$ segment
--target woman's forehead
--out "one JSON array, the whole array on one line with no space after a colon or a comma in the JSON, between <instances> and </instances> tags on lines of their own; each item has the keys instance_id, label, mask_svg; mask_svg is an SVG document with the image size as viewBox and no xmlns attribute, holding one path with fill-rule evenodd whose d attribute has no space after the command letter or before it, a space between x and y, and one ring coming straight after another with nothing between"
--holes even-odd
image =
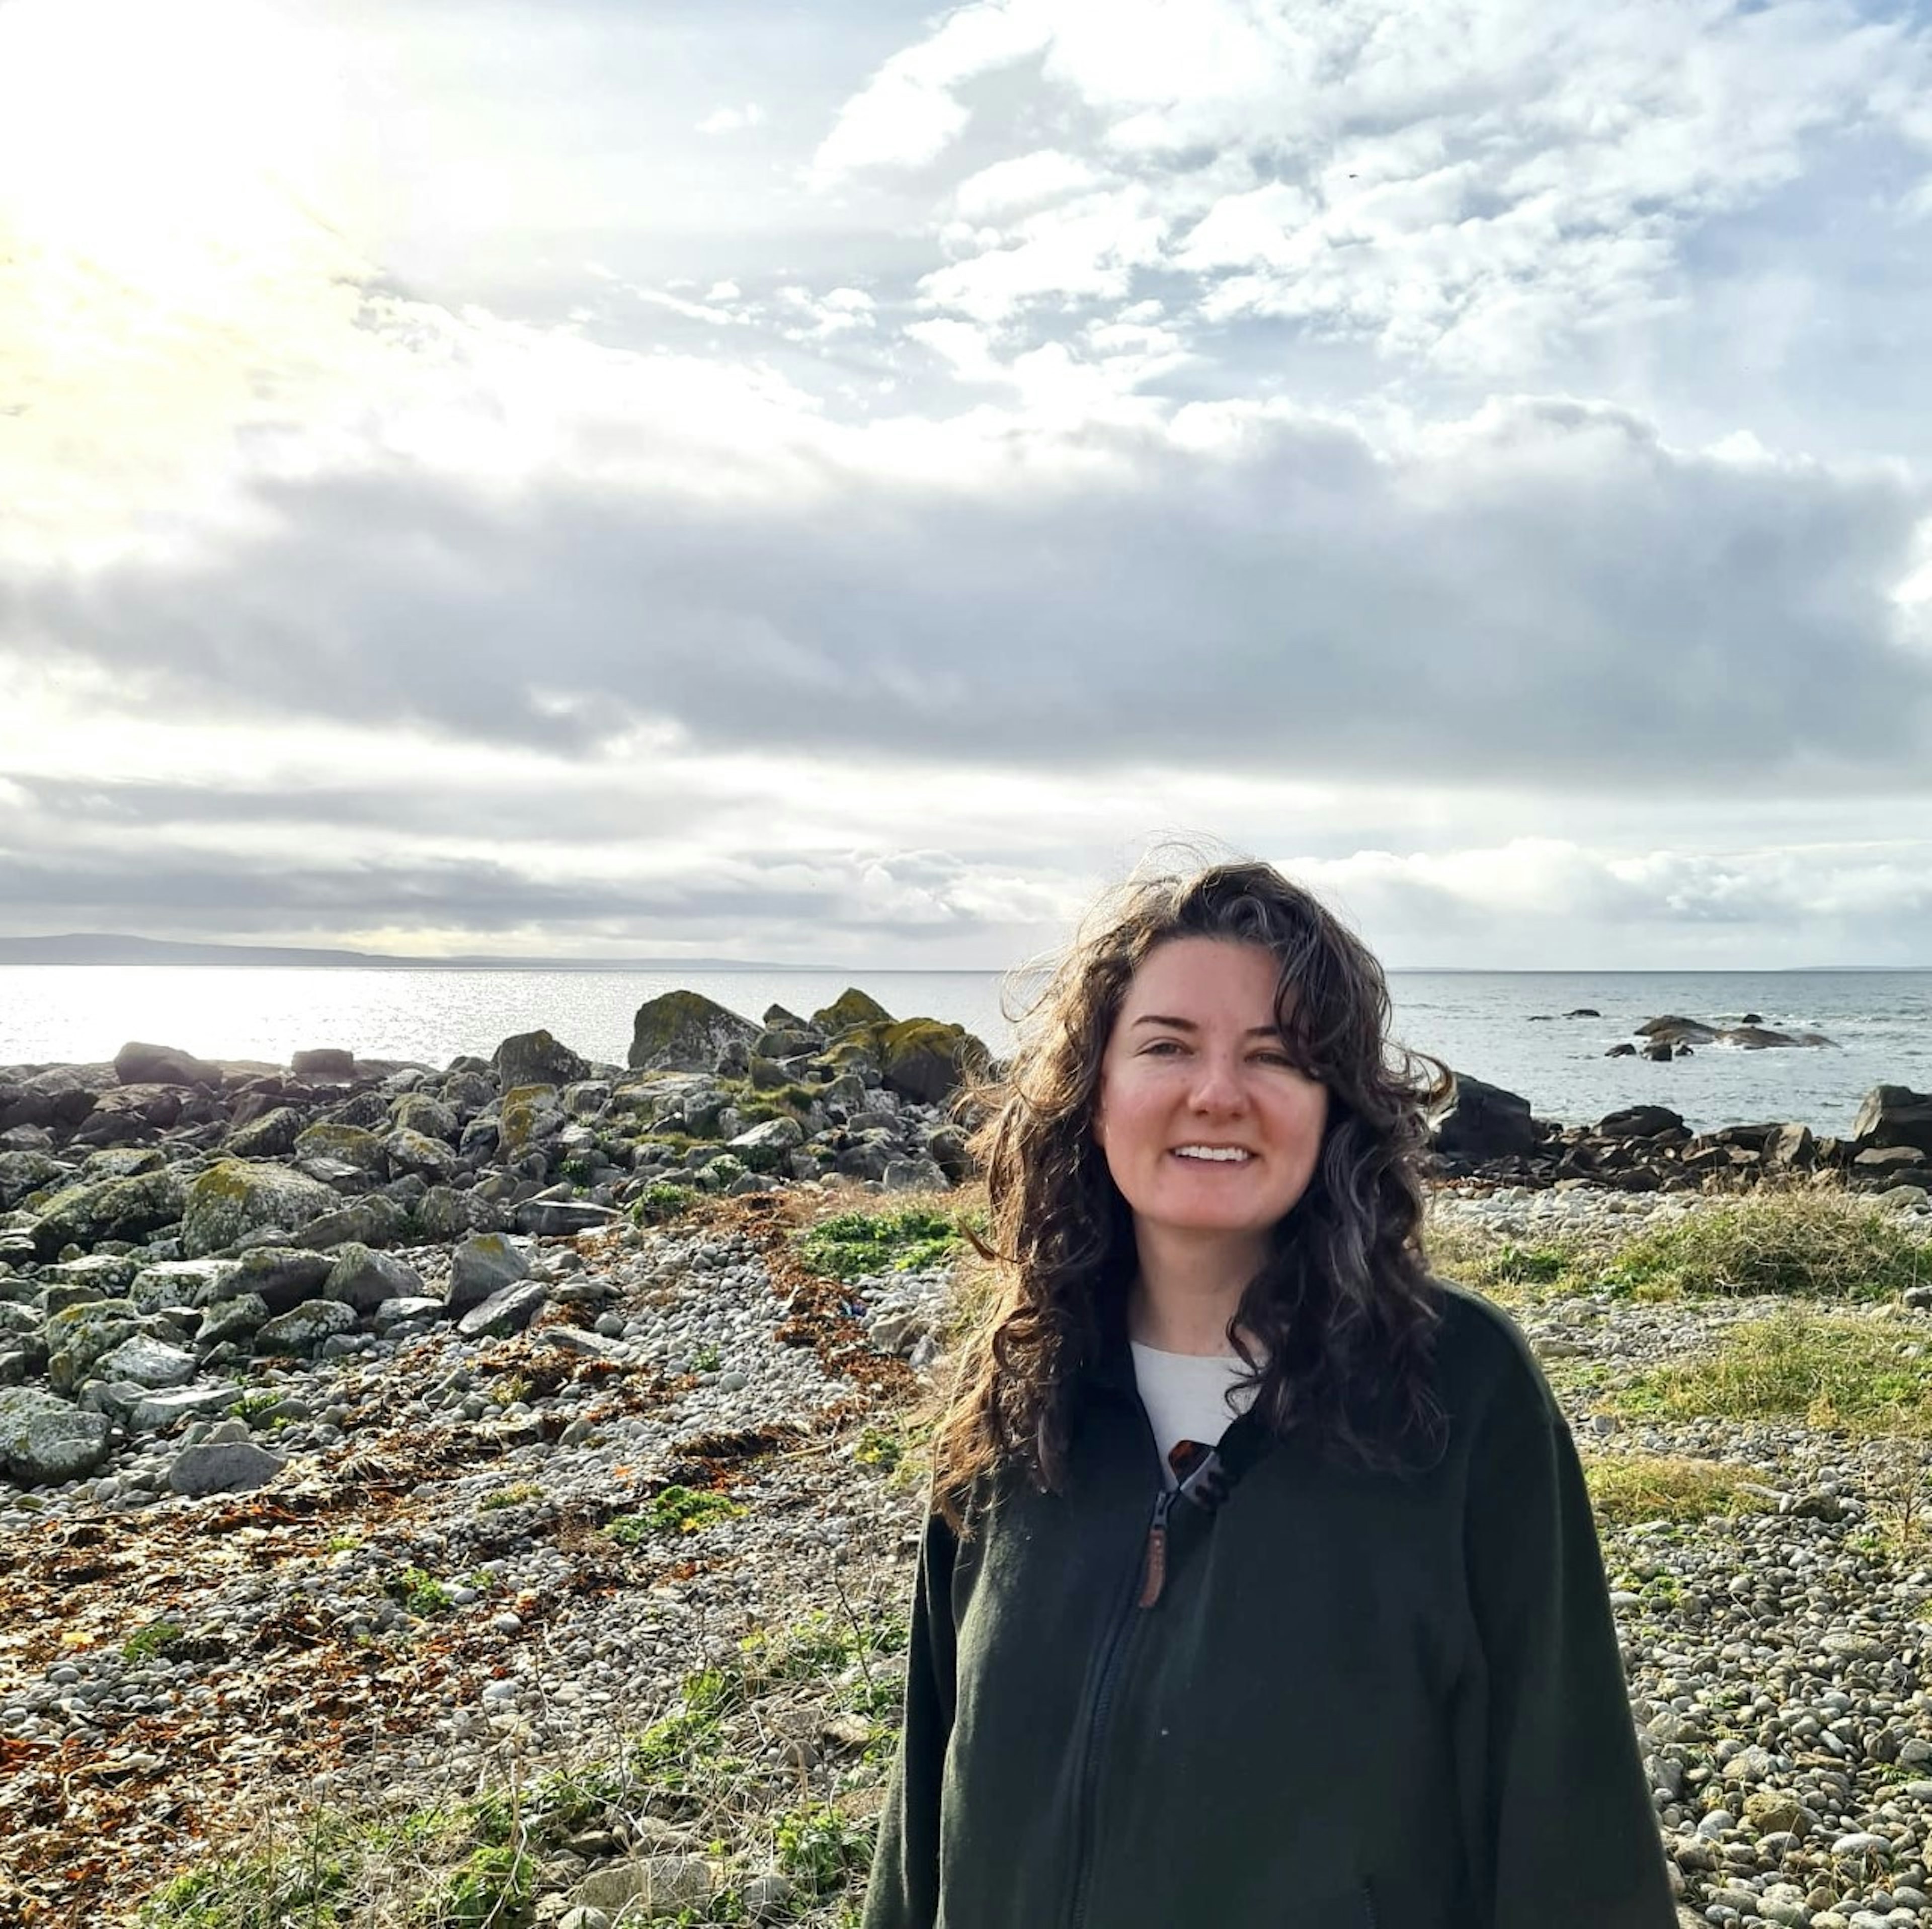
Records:
<instances>
[{"instance_id":1,"label":"woman's forehead","mask_svg":"<svg viewBox=\"0 0 1932 1929\"><path fill-rule=\"evenodd\" d=\"M1252 1024L1274 1022L1280 968L1273 953L1259 945L1223 939L1190 937L1168 940L1154 949L1139 963L1123 999L1122 1015L1130 1019L1149 1013L1204 1019L1247 1013Z\"/></svg>"}]
</instances>

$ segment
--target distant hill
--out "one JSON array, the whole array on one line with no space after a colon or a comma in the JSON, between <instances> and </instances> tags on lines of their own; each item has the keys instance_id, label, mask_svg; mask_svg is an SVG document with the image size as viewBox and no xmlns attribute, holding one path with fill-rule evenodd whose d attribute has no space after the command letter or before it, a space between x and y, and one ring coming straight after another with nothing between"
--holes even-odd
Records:
<instances>
[{"instance_id":1,"label":"distant hill","mask_svg":"<svg viewBox=\"0 0 1932 1929\"><path fill-rule=\"evenodd\" d=\"M806 967L707 957L660 958L584 958L470 956L415 957L330 949L194 943L155 940L118 934L69 934L50 936L0 938L0 965L145 965L342 968L419 970L427 969L676 971L839 970L840 967Z\"/></svg>"}]
</instances>

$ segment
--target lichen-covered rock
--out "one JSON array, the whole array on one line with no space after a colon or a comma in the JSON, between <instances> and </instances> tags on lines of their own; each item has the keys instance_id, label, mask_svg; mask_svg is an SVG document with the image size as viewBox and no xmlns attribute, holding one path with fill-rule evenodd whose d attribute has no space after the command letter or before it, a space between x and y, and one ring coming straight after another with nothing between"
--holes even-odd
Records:
<instances>
[{"instance_id":1,"label":"lichen-covered rock","mask_svg":"<svg viewBox=\"0 0 1932 1929\"><path fill-rule=\"evenodd\" d=\"M887 1025L878 1035L883 1075L887 1088L919 1103L937 1106L945 1102L956 1092L967 1073L982 1068L989 1057L983 1043L960 1025L928 1018L914 1018Z\"/></svg>"},{"instance_id":2,"label":"lichen-covered rock","mask_svg":"<svg viewBox=\"0 0 1932 1929\"><path fill-rule=\"evenodd\" d=\"M890 1013L875 1000L856 987L848 987L829 1005L812 1014L809 1023L811 1028L833 1039L854 1030L874 1030L894 1023Z\"/></svg>"},{"instance_id":3,"label":"lichen-covered rock","mask_svg":"<svg viewBox=\"0 0 1932 1929\"><path fill-rule=\"evenodd\" d=\"M383 1141L383 1149L389 1172L393 1178L414 1174L434 1184L446 1180L454 1171L457 1162L454 1153L448 1144L421 1131L406 1127L392 1131Z\"/></svg>"},{"instance_id":4,"label":"lichen-covered rock","mask_svg":"<svg viewBox=\"0 0 1932 1929\"><path fill-rule=\"evenodd\" d=\"M334 1264L322 1284L322 1297L346 1304L358 1314L374 1313L386 1300L422 1295L424 1282L413 1268L392 1256L353 1243L338 1248Z\"/></svg>"},{"instance_id":5,"label":"lichen-covered rock","mask_svg":"<svg viewBox=\"0 0 1932 1929\"><path fill-rule=\"evenodd\" d=\"M501 1288L528 1276L528 1264L521 1250L500 1233L484 1233L464 1240L452 1254L448 1304L452 1316L460 1315L484 1301Z\"/></svg>"},{"instance_id":6,"label":"lichen-covered rock","mask_svg":"<svg viewBox=\"0 0 1932 1929\"><path fill-rule=\"evenodd\" d=\"M218 1289L220 1298L252 1293L262 1297L272 1314L280 1314L317 1294L334 1265L333 1256L313 1249L272 1245L254 1247L243 1253L232 1272Z\"/></svg>"},{"instance_id":7,"label":"lichen-covered rock","mask_svg":"<svg viewBox=\"0 0 1932 1929\"><path fill-rule=\"evenodd\" d=\"M627 1064L634 1070L710 1070L729 1044L748 1045L760 1028L700 993L677 989L646 1001L637 1010Z\"/></svg>"},{"instance_id":8,"label":"lichen-covered rock","mask_svg":"<svg viewBox=\"0 0 1932 1929\"><path fill-rule=\"evenodd\" d=\"M322 1250L348 1243L381 1246L401 1240L410 1230L410 1213L400 1202L382 1193L374 1193L339 1206L310 1222L297 1236L298 1244Z\"/></svg>"},{"instance_id":9,"label":"lichen-covered rock","mask_svg":"<svg viewBox=\"0 0 1932 1929\"><path fill-rule=\"evenodd\" d=\"M506 1090L522 1085L544 1084L560 1087L590 1076L589 1063L544 1029L504 1039L492 1058L502 1087Z\"/></svg>"},{"instance_id":10,"label":"lichen-covered rock","mask_svg":"<svg viewBox=\"0 0 1932 1929\"><path fill-rule=\"evenodd\" d=\"M272 1315L267 1302L258 1294L248 1292L211 1304L204 1313L195 1336L196 1346L208 1348L225 1341L251 1336Z\"/></svg>"},{"instance_id":11,"label":"lichen-covered rock","mask_svg":"<svg viewBox=\"0 0 1932 1929\"><path fill-rule=\"evenodd\" d=\"M37 1208L37 1222L31 1229L37 1252L48 1258L70 1244L88 1248L107 1240L137 1241L182 1216L188 1184L178 1168L166 1168L129 1178L81 1182L46 1197Z\"/></svg>"},{"instance_id":12,"label":"lichen-covered rock","mask_svg":"<svg viewBox=\"0 0 1932 1929\"><path fill-rule=\"evenodd\" d=\"M68 1174L70 1169L48 1153L32 1150L0 1153L0 1210L9 1210L32 1194L52 1186Z\"/></svg>"},{"instance_id":13,"label":"lichen-covered rock","mask_svg":"<svg viewBox=\"0 0 1932 1929\"><path fill-rule=\"evenodd\" d=\"M134 1306L127 1300L110 1300L70 1306L49 1317L45 1333L49 1354L47 1374L49 1384L56 1394L72 1394L92 1373L97 1361L124 1340L134 1337L142 1329Z\"/></svg>"},{"instance_id":14,"label":"lichen-covered rock","mask_svg":"<svg viewBox=\"0 0 1932 1929\"><path fill-rule=\"evenodd\" d=\"M310 1299L266 1321L256 1333L255 1347L260 1354L304 1354L314 1352L330 1337L355 1330L358 1316L350 1307L337 1300Z\"/></svg>"},{"instance_id":15,"label":"lichen-covered rock","mask_svg":"<svg viewBox=\"0 0 1932 1929\"><path fill-rule=\"evenodd\" d=\"M291 1148L298 1160L331 1160L350 1166L371 1177L380 1178L386 1169L381 1134L357 1124L326 1120L308 1126L296 1138Z\"/></svg>"},{"instance_id":16,"label":"lichen-covered rock","mask_svg":"<svg viewBox=\"0 0 1932 1929\"><path fill-rule=\"evenodd\" d=\"M568 1121L556 1102L556 1088L547 1084L515 1087L504 1094L499 1120L499 1150L506 1162L536 1146L555 1138Z\"/></svg>"},{"instance_id":17,"label":"lichen-covered rock","mask_svg":"<svg viewBox=\"0 0 1932 1929\"><path fill-rule=\"evenodd\" d=\"M304 1114L294 1107L280 1106L271 1110L228 1132L224 1148L231 1156L251 1160L274 1157L292 1153L305 1127Z\"/></svg>"},{"instance_id":18,"label":"lichen-covered rock","mask_svg":"<svg viewBox=\"0 0 1932 1929\"><path fill-rule=\"evenodd\" d=\"M541 1280L524 1280L506 1286L462 1314L458 1322L458 1330L466 1337L520 1331L527 1328L548 1300L549 1287Z\"/></svg>"},{"instance_id":19,"label":"lichen-covered rock","mask_svg":"<svg viewBox=\"0 0 1932 1929\"><path fill-rule=\"evenodd\" d=\"M224 1158L190 1181L182 1210L183 1250L188 1257L199 1257L226 1250L250 1232L274 1226L292 1234L339 1204L338 1196L326 1186L284 1166Z\"/></svg>"},{"instance_id":20,"label":"lichen-covered rock","mask_svg":"<svg viewBox=\"0 0 1932 1929\"><path fill-rule=\"evenodd\" d=\"M112 1425L106 1414L83 1410L38 1388L22 1388L0 1390L0 1460L10 1478L25 1486L62 1483L92 1473L106 1456Z\"/></svg>"},{"instance_id":21,"label":"lichen-covered rock","mask_svg":"<svg viewBox=\"0 0 1932 1929\"><path fill-rule=\"evenodd\" d=\"M466 1233L497 1234L508 1228L510 1215L505 1207L476 1190L461 1191L446 1186L430 1187L414 1208L413 1217L417 1232L424 1240L439 1240L458 1238Z\"/></svg>"},{"instance_id":22,"label":"lichen-covered rock","mask_svg":"<svg viewBox=\"0 0 1932 1929\"><path fill-rule=\"evenodd\" d=\"M235 1260L204 1258L159 1262L143 1267L134 1275L127 1297L142 1314L152 1314L168 1307L200 1309L222 1297L224 1285L239 1268Z\"/></svg>"},{"instance_id":23,"label":"lichen-covered rock","mask_svg":"<svg viewBox=\"0 0 1932 1929\"><path fill-rule=\"evenodd\" d=\"M403 1094L392 1107L392 1122L396 1129L415 1132L437 1140L453 1142L460 1127L457 1112L450 1106L422 1091L415 1091Z\"/></svg>"},{"instance_id":24,"label":"lichen-covered rock","mask_svg":"<svg viewBox=\"0 0 1932 1929\"><path fill-rule=\"evenodd\" d=\"M194 1354L152 1337L137 1334L112 1348L95 1363L95 1371L104 1378L129 1383L150 1390L182 1386L194 1378L197 1363Z\"/></svg>"},{"instance_id":25,"label":"lichen-covered rock","mask_svg":"<svg viewBox=\"0 0 1932 1929\"><path fill-rule=\"evenodd\" d=\"M802 1143L804 1132L797 1121L788 1117L779 1117L763 1122L735 1136L728 1142L730 1151L738 1156L746 1167L754 1172L770 1173L780 1169L784 1155Z\"/></svg>"},{"instance_id":26,"label":"lichen-covered rock","mask_svg":"<svg viewBox=\"0 0 1932 1929\"><path fill-rule=\"evenodd\" d=\"M158 1084L196 1086L219 1090L224 1082L220 1066L176 1047L130 1041L115 1056L114 1064L116 1076L122 1084Z\"/></svg>"}]
</instances>

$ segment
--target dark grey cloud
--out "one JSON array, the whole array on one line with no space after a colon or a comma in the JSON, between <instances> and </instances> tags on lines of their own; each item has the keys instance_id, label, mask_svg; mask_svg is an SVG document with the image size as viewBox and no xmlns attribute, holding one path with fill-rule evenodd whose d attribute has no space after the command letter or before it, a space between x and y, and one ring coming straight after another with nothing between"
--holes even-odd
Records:
<instances>
[{"instance_id":1,"label":"dark grey cloud","mask_svg":"<svg viewBox=\"0 0 1932 1929\"><path fill-rule=\"evenodd\" d=\"M15 578L0 606L0 650L66 652L156 684L156 703L184 712L423 725L478 742L586 751L642 718L669 721L699 749L764 748L874 760L1089 770L1144 764L1268 774L1695 793L1914 790L1932 768L1932 655L1904 646L1889 591L1907 572L1924 499L1900 471L1729 460L1669 449L1640 418L1562 402L1514 404L1419 454L1388 458L1346 428L1301 422L1253 429L1238 460L1150 440L1118 448L1122 480L949 489L849 473L793 508L616 493L563 482L496 502L401 466L257 489L273 530L196 569L128 566L86 578Z\"/></svg>"}]
</instances>

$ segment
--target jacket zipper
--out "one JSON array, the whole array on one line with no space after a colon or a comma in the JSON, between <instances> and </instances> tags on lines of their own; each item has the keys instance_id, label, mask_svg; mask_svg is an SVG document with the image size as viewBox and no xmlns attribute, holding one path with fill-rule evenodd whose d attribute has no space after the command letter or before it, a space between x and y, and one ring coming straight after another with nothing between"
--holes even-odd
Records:
<instances>
[{"instance_id":1,"label":"jacket zipper","mask_svg":"<svg viewBox=\"0 0 1932 1929\"><path fill-rule=\"evenodd\" d=\"M1137 1566L1139 1587L1130 1587L1110 1629L1086 1736L1077 1788L1078 1816L1075 1886L1070 1916L1070 1929L1084 1929L1090 1882L1096 1792L1100 1757L1099 1745L1130 1630L1139 1614L1157 1601L1165 1582L1167 1519L1177 1492L1164 1489L1156 1499Z\"/></svg>"}]
</instances>

